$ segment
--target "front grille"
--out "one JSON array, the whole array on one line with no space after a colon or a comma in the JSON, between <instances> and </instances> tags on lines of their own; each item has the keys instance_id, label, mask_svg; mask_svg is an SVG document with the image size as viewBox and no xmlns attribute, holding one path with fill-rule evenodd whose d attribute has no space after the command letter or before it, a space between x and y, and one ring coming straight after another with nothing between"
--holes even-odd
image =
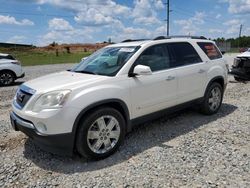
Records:
<instances>
[{"instance_id":1,"label":"front grille","mask_svg":"<svg viewBox=\"0 0 250 188\"><path fill-rule=\"evenodd\" d=\"M25 105L29 100L32 96L32 94L26 92L20 89L17 91L16 97L16 101L18 105L19 105L22 109Z\"/></svg>"},{"instance_id":2,"label":"front grille","mask_svg":"<svg viewBox=\"0 0 250 188\"><path fill-rule=\"evenodd\" d=\"M20 109L22 109L30 99L36 91L24 85L21 85L16 94L14 105L15 103L17 108L18 107Z\"/></svg>"}]
</instances>

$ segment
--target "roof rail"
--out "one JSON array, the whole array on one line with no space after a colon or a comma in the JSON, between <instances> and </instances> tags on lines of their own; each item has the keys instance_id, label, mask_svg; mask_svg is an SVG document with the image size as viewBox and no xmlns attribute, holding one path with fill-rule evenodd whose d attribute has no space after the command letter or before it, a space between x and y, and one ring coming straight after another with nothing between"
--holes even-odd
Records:
<instances>
[{"instance_id":1,"label":"roof rail","mask_svg":"<svg viewBox=\"0 0 250 188\"><path fill-rule=\"evenodd\" d=\"M185 38L198 39L202 39L207 40L207 38L203 36L196 36L182 35L177 35L175 36L167 36L169 37L161 36L157 37L153 40L161 40L165 39L178 38Z\"/></svg>"},{"instance_id":2,"label":"roof rail","mask_svg":"<svg viewBox=\"0 0 250 188\"><path fill-rule=\"evenodd\" d=\"M148 40L146 39L134 39L136 40L131 39L127 39L121 42L123 43L128 42L132 42L141 41Z\"/></svg>"},{"instance_id":3,"label":"roof rail","mask_svg":"<svg viewBox=\"0 0 250 188\"><path fill-rule=\"evenodd\" d=\"M155 38L152 40L157 40L170 39L172 37L159 36Z\"/></svg>"}]
</instances>

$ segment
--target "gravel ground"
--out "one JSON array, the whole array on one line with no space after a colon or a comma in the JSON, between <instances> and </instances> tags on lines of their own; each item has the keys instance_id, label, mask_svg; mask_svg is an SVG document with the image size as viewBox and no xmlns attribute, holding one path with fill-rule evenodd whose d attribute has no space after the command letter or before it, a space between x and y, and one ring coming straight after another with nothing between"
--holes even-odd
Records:
<instances>
[{"instance_id":1,"label":"gravel ground","mask_svg":"<svg viewBox=\"0 0 250 188\"><path fill-rule=\"evenodd\" d=\"M62 157L45 152L41 150L29 139L24 134L10 130L9 113L11 110L11 101L17 87L23 82L19 81L15 86L0 88L0 187L118 187L250 187L250 83L240 83L236 82L230 77L223 104L218 114L211 116L203 116L194 110L190 109L181 112L170 117L164 117L158 120L147 123L138 127L132 132L128 134L124 143L118 152L107 159L95 162L76 157L72 158ZM67 64L63 65L53 65L29 67L25 67L26 75L24 81L32 79L45 74L70 68L72 65ZM233 56L227 58L231 61Z\"/></svg>"}]
</instances>

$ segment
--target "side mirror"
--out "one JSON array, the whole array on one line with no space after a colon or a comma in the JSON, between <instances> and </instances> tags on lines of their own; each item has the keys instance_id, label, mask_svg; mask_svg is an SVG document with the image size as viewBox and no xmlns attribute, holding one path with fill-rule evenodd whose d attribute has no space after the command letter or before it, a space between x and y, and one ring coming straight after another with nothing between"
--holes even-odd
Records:
<instances>
[{"instance_id":1,"label":"side mirror","mask_svg":"<svg viewBox=\"0 0 250 188\"><path fill-rule=\"evenodd\" d=\"M133 73L135 75L152 75L152 72L149 66L140 65L136 65L138 66L135 66Z\"/></svg>"},{"instance_id":2,"label":"side mirror","mask_svg":"<svg viewBox=\"0 0 250 188\"><path fill-rule=\"evenodd\" d=\"M227 51L221 51L221 52L223 56L226 52Z\"/></svg>"}]
</instances>

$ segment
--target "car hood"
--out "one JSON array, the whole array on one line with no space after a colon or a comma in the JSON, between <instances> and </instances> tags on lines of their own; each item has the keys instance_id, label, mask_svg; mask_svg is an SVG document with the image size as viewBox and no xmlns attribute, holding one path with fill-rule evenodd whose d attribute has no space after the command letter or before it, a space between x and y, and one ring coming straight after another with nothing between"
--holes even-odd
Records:
<instances>
[{"instance_id":1,"label":"car hood","mask_svg":"<svg viewBox=\"0 0 250 188\"><path fill-rule=\"evenodd\" d=\"M26 84L23 85L27 86L32 89L36 90L36 92L41 93L57 90L64 89L74 89L82 87L86 87L86 86L94 83L97 82L108 79L110 77L97 75L88 74L78 73L67 71L62 71L64 72L55 73L40 77L30 81L24 83Z\"/></svg>"},{"instance_id":2,"label":"car hood","mask_svg":"<svg viewBox=\"0 0 250 188\"><path fill-rule=\"evenodd\" d=\"M245 52L237 56L238 57L250 57L250 52L248 51Z\"/></svg>"}]
</instances>

